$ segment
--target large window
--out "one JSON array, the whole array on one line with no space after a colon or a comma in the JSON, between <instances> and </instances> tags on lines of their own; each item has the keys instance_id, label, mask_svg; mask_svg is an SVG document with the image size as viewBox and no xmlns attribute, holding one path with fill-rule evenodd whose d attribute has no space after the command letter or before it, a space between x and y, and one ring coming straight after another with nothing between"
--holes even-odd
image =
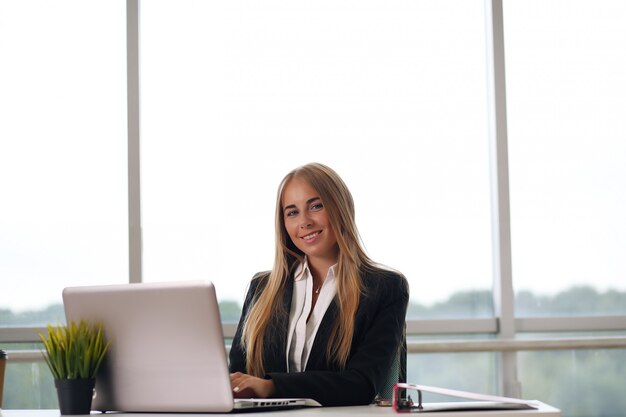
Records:
<instances>
[{"instance_id":1,"label":"large window","mask_svg":"<svg viewBox=\"0 0 626 417\"><path fill-rule=\"evenodd\" d=\"M141 2L138 21L133 14L137 0L0 0L0 295L0 347L10 351L4 402L5 408L56 408L56 399L50 375L41 358L36 326L64 320L60 296L64 286L148 281L208 279L215 281L224 321L237 321L248 281L255 272L272 268L274 199L278 183L290 169L315 160L335 168L353 191L361 234L371 258L404 272L411 284L408 319L408 381L493 394L517 393L562 408L566 417L623 415L624 350L605 348L626 346L626 222L626 130L622 113L626 105L626 31L626 6L620 1L503 0L504 22L499 13L500 0L281 0L148 0ZM498 165L499 194L492 204L489 166ZM140 106L135 108L133 75L135 58L139 58ZM498 112L490 119L490 86L495 85ZM498 241L492 244L492 206L496 206ZM530 351L510 352L510 343L526 343ZM489 160L489 142L499 145L497 160ZM498 138L489 138L488 120L496 121ZM134 29L139 27L139 55L134 56ZM226 334L233 334L234 325L225 323ZM505 63L498 46L503 37Z\"/></svg>"},{"instance_id":2,"label":"large window","mask_svg":"<svg viewBox=\"0 0 626 417\"><path fill-rule=\"evenodd\" d=\"M280 1L208 2L156 0L142 3L141 34L143 215L145 280L214 279L219 298L242 302L247 283L255 272L271 268L274 248L273 217L277 185L287 172L303 163L318 161L334 167L350 186L356 200L357 219L365 245L375 260L401 270L411 282L413 301L428 306L446 300L454 291L489 290L492 282L485 60L484 6L482 1L338 1L304 2ZM486 307L473 302L457 315L490 315L490 299Z\"/></svg>"},{"instance_id":3,"label":"large window","mask_svg":"<svg viewBox=\"0 0 626 417\"><path fill-rule=\"evenodd\" d=\"M626 349L596 349L594 350L561 350L546 352L526 352L519 355L520 380L525 398L539 398L550 404L558 404L565 417L584 417L593 416L616 417L624 415L626 408L626 399L623 394L623 389L626 371Z\"/></svg>"},{"instance_id":4,"label":"large window","mask_svg":"<svg viewBox=\"0 0 626 417\"><path fill-rule=\"evenodd\" d=\"M527 1L507 0L504 5L511 182L511 198L513 277L519 300L518 311L522 315L625 314L626 306L612 301L620 295L609 291L626 289L626 205L626 125L623 114L626 103L626 35L623 24L626 18L625 2L604 0L592 4L585 1ZM574 302L562 303L563 297L568 297Z\"/></svg>"},{"instance_id":5,"label":"large window","mask_svg":"<svg viewBox=\"0 0 626 417\"><path fill-rule=\"evenodd\" d=\"M126 106L125 17L123 1L19 1L0 1L0 170L0 273L3 288L0 292L0 325L44 324L58 317L58 307L43 314L36 313L53 304L60 304L62 288L73 284L128 282L128 243L126 149Z\"/></svg>"},{"instance_id":6,"label":"large window","mask_svg":"<svg viewBox=\"0 0 626 417\"><path fill-rule=\"evenodd\" d=\"M439 353L409 354L407 360L407 380L417 384L483 393L498 392L497 381L498 370L496 354L488 352L465 352L461 353ZM455 401L453 397L445 397L435 394L425 393L424 402L440 402Z\"/></svg>"}]
</instances>

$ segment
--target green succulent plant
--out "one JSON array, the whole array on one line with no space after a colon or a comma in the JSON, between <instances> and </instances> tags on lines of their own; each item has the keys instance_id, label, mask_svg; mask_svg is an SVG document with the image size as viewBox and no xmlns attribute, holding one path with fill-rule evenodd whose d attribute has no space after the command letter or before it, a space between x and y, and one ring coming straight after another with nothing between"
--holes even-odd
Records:
<instances>
[{"instance_id":1,"label":"green succulent plant","mask_svg":"<svg viewBox=\"0 0 626 417\"><path fill-rule=\"evenodd\" d=\"M47 325L48 333L47 337L39 334L46 351L44 357L55 379L87 379L94 378L99 367L107 351L109 344L104 341L101 324L92 326L82 319L77 325L73 320L66 326L62 325L56 326Z\"/></svg>"}]
</instances>

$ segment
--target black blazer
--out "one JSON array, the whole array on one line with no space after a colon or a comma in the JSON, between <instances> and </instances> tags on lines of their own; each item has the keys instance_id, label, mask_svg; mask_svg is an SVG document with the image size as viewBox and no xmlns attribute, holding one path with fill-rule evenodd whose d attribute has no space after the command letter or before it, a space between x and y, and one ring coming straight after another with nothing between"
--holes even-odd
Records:
<instances>
[{"instance_id":1,"label":"black blazer","mask_svg":"<svg viewBox=\"0 0 626 417\"><path fill-rule=\"evenodd\" d=\"M297 397L312 398L326 406L353 405L365 405L371 403L385 380L402 339L409 296L408 281L396 272L380 269L373 272L365 273L362 277L364 289L356 315L352 346L345 368L341 370L336 364L329 364L326 355L326 347L334 321L338 313L336 298L329 306L318 329L307 364L304 372L287 373L287 358L286 345L293 286L293 279L288 280L283 296L284 312L273 319L264 341L264 365L267 373L265 377L272 379L276 387L275 397ZM241 344L241 335L243 322L251 305L265 286L268 273L260 273L253 278L244 303L242 314L230 351L230 372L246 372L246 359Z\"/></svg>"}]
</instances>

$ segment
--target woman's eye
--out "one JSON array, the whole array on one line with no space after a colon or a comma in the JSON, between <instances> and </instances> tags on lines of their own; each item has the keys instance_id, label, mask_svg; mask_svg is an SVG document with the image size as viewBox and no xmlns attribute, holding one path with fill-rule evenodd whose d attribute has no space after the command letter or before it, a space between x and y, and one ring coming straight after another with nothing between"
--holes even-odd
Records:
<instances>
[{"instance_id":1,"label":"woman's eye","mask_svg":"<svg viewBox=\"0 0 626 417\"><path fill-rule=\"evenodd\" d=\"M286 216L288 217L292 217L296 215L297 214L297 210L290 210L286 212Z\"/></svg>"},{"instance_id":2,"label":"woman's eye","mask_svg":"<svg viewBox=\"0 0 626 417\"><path fill-rule=\"evenodd\" d=\"M311 210L316 211L321 210L323 208L323 204L321 203L317 203L311 206Z\"/></svg>"}]
</instances>

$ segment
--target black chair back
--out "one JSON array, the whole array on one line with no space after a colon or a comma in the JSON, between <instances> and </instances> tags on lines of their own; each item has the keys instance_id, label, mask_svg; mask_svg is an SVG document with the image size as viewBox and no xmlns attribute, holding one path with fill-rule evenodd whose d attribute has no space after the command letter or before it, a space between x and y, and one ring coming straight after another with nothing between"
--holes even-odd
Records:
<instances>
[{"instance_id":1,"label":"black chair back","mask_svg":"<svg viewBox=\"0 0 626 417\"><path fill-rule=\"evenodd\" d=\"M391 366L390 371L384 383L381 387L376 397L375 402L388 401L392 401L393 395L394 385L399 382L406 382L406 365L407 359L406 336L406 329L403 333L403 337Z\"/></svg>"}]
</instances>

